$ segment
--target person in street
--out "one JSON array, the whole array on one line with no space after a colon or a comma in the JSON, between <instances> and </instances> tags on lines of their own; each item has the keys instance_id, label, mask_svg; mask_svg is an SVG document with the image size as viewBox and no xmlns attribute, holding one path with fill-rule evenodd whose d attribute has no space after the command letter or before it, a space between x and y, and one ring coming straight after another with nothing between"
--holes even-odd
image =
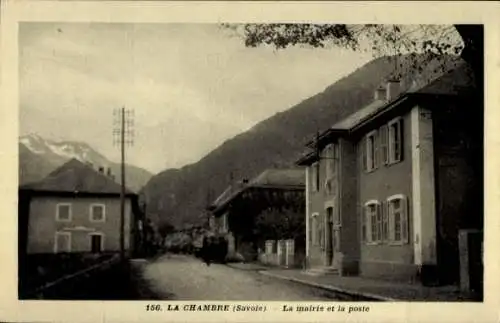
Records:
<instances>
[{"instance_id":1,"label":"person in street","mask_svg":"<svg viewBox=\"0 0 500 323\"><path fill-rule=\"evenodd\" d=\"M203 239L203 243L201 251L201 256L203 260L207 265L208 266L210 266L211 260L211 247L210 238L206 236Z\"/></svg>"}]
</instances>

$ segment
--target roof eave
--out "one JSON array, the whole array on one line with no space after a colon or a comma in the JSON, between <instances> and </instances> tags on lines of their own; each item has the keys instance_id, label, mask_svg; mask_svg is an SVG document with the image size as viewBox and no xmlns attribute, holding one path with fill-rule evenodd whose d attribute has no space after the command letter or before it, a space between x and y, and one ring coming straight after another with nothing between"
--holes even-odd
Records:
<instances>
[{"instance_id":1,"label":"roof eave","mask_svg":"<svg viewBox=\"0 0 500 323\"><path fill-rule=\"evenodd\" d=\"M381 116L399 106L402 104L407 102L409 98L413 97L415 95L412 93L406 93L395 100L385 105L385 107L379 110L375 113L370 115L353 126L349 131L351 133L357 132L360 129L369 124Z\"/></svg>"},{"instance_id":2,"label":"roof eave","mask_svg":"<svg viewBox=\"0 0 500 323\"><path fill-rule=\"evenodd\" d=\"M315 153L311 153L304 156L303 156L295 162L296 165L303 166L308 166L317 161L318 159L318 158Z\"/></svg>"},{"instance_id":3,"label":"roof eave","mask_svg":"<svg viewBox=\"0 0 500 323\"><path fill-rule=\"evenodd\" d=\"M324 141L325 140L327 140L333 136L337 135L339 136L348 132L348 129L334 128L329 128L319 134L319 137L309 141L306 143L306 147L311 148L315 148L317 142L319 141L320 143Z\"/></svg>"}]
</instances>

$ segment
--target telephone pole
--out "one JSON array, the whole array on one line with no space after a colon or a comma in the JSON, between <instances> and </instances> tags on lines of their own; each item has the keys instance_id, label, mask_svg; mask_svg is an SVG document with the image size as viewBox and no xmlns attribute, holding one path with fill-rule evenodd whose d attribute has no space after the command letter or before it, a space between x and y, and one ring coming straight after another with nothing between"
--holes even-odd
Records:
<instances>
[{"instance_id":1,"label":"telephone pole","mask_svg":"<svg viewBox=\"0 0 500 323\"><path fill-rule=\"evenodd\" d=\"M121 155L121 179L120 202L120 257L122 261L125 259L125 188L125 146L133 146L133 138L134 134L133 130L134 120L133 122L134 114L133 110L122 107L113 111L114 118L113 139L113 144L120 147Z\"/></svg>"}]
</instances>

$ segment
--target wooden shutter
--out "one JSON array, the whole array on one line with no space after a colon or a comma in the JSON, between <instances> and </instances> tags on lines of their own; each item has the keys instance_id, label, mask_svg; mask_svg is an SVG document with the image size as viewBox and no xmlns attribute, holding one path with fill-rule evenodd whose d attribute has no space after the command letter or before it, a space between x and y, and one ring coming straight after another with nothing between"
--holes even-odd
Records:
<instances>
[{"instance_id":1,"label":"wooden shutter","mask_svg":"<svg viewBox=\"0 0 500 323\"><path fill-rule=\"evenodd\" d=\"M388 215L388 208L387 203L383 202L381 205L382 219L382 239L383 241L387 241L389 237L389 231L388 233L389 228Z\"/></svg>"},{"instance_id":2,"label":"wooden shutter","mask_svg":"<svg viewBox=\"0 0 500 323\"><path fill-rule=\"evenodd\" d=\"M360 141L359 145L361 162L361 166L363 171L367 171L367 150L366 137L363 137Z\"/></svg>"},{"instance_id":3,"label":"wooden shutter","mask_svg":"<svg viewBox=\"0 0 500 323\"><path fill-rule=\"evenodd\" d=\"M396 143L399 147L398 152L399 150L399 155L397 159L398 161L402 161L403 160L404 150L405 145L404 144L404 129L403 125L404 125L403 119L401 119L398 121L399 141Z\"/></svg>"},{"instance_id":4,"label":"wooden shutter","mask_svg":"<svg viewBox=\"0 0 500 323\"><path fill-rule=\"evenodd\" d=\"M388 164L388 127L389 126L385 125L381 127L379 131L379 135L380 139L379 138L380 146L380 150L379 148L380 156L380 165L384 165Z\"/></svg>"},{"instance_id":5,"label":"wooden shutter","mask_svg":"<svg viewBox=\"0 0 500 323\"><path fill-rule=\"evenodd\" d=\"M369 242L373 241L372 237L371 224L371 214L372 213L368 212L370 208L369 209L369 205L367 205L362 209L364 210L363 215L366 225L366 241Z\"/></svg>"},{"instance_id":6,"label":"wooden shutter","mask_svg":"<svg viewBox=\"0 0 500 323\"><path fill-rule=\"evenodd\" d=\"M408 207L407 198L402 198L400 204L401 202L400 208L401 206L401 238L402 242L406 244L407 243L409 242L409 219L408 221L409 215L408 217L409 212Z\"/></svg>"},{"instance_id":7,"label":"wooden shutter","mask_svg":"<svg viewBox=\"0 0 500 323\"><path fill-rule=\"evenodd\" d=\"M382 208L382 204L378 203L380 204L376 204L376 211L377 227L377 231L378 241L382 241L383 239L383 227Z\"/></svg>"},{"instance_id":8,"label":"wooden shutter","mask_svg":"<svg viewBox=\"0 0 500 323\"><path fill-rule=\"evenodd\" d=\"M378 131L377 131L373 133L373 157L373 169L376 169L380 164L380 140Z\"/></svg>"},{"instance_id":9,"label":"wooden shutter","mask_svg":"<svg viewBox=\"0 0 500 323\"><path fill-rule=\"evenodd\" d=\"M389 235L389 241L395 241L395 229L394 216L394 212L391 203L391 201L387 201L386 204L386 206L388 215Z\"/></svg>"},{"instance_id":10,"label":"wooden shutter","mask_svg":"<svg viewBox=\"0 0 500 323\"><path fill-rule=\"evenodd\" d=\"M362 242L366 242L367 240L367 226L365 212L365 208L360 209L362 210L360 216L361 222L361 240Z\"/></svg>"}]
</instances>

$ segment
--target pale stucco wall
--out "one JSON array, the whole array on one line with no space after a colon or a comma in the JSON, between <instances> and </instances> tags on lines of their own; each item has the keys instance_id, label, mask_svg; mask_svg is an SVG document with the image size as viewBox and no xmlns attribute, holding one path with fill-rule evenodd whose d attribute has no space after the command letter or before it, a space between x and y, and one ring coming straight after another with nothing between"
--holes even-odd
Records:
<instances>
[{"instance_id":1,"label":"pale stucco wall","mask_svg":"<svg viewBox=\"0 0 500 323\"><path fill-rule=\"evenodd\" d=\"M90 239L89 234L98 232L104 234L104 251L120 251L120 198L94 198L38 197L33 197L30 203L30 213L28 229L28 244L27 249L28 253L50 253L54 252L55 232L60 231L67 232L71 232L71 252L83 252L90 251ZM60 222L56 221L56 209L58 203L71 203L72 215L70 222ZM124 228L125 236L125 249L129 249L130 244L131 228L130 222L131 214L131 206L130 199L127 199L125 205L125 224ZM90 206L95 203L105 205L105 222L90 222Z\"/></svg>"}]
</instances>

